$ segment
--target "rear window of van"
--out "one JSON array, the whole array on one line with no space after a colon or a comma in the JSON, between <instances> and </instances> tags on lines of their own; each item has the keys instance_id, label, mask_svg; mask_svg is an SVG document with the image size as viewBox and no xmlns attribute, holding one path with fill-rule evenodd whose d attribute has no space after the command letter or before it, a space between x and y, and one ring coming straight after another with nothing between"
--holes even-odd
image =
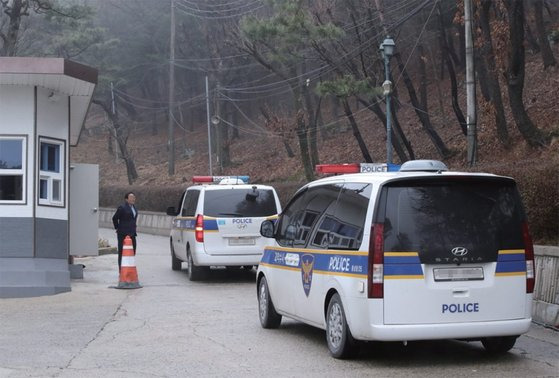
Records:
<instances>
[{"instance_id":1,"label":"rear window of van","mask_svg":"<svg viewBox=\"0 0 559 378\"><path fill-rule=\"evenodd\" d=\"M273 190L265 189L258 189L255 191L252 189L228 189L226 190L209 190L205 191L204 200L204 215L214 217L224 218L239 217L264 217L278 214Z\"/></svg>"},{"instance_id":2,"label":"rear window of van","mask_svg":"<svg viewBox=\"0 0 559 378\"><path fill-rule=\"evenodd\" d=\"M457 263L451 251L455 248L466 248L468 253L460 258L461 263L478 263L496 261L499 250L514 249L523 249L522 224L525 218L520 197L513 180L504 178L470 178L459 177L451 178L419 179L393 182L384 187L380 202L384 204L384 248L386 252L418 252L422 263Z\"/></svg>"}]
</instances>

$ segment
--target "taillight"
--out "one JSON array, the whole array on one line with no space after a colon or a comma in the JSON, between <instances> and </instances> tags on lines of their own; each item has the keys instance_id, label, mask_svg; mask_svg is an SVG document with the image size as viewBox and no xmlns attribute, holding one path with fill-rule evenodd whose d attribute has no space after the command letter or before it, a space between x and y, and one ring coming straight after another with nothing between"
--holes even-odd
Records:
<instances>
[{"instance_id":1,"label":"taillight","mask_svg":"<svg viewBox=\"0 0 559 378\"><path fill-rule=\"evenodd\" d=\"M534 251L533 244L532 240L527 223L524 222L522 225L522 229L525 252L526 266L526 293L533 293L535 284L535 274Z\"/></svg>"},{"instance_id":2,"label":"taillight","mask_svg":"<svg viewBox=\"0 0 559 378\"><path fill-rule=\"evenodd\" d=\"M377 223L373 225L371 232L371 237L369 245L368 295L369 298L383 298L383 282L384 278L383 271L384 241L384 224L380 223Z\"/></svg>"},{"instance_id":3,"label":"taillight","mask_svg":"<svg viewBox=\"0 0 559 378\"><path fill-rule=\"evenodd\" d=\"M199 214L198 214L196 219L195 228L195 237L197 242L204 242L204 222L203 215Z\"/></svg>"}]
</instances>

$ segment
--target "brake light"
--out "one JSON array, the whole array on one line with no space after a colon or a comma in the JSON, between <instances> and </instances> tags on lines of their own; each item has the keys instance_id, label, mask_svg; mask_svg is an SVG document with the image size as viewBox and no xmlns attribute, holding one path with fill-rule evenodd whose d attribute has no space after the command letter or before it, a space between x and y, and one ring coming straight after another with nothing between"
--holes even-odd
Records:
<instances>
[{"instance_id":1,"label":"brake light","mask_svg":"<svg viewBox=\"0 0 559 378\"><path fill-rule=\"evenodd\" d=\"M534 251L533 244L532 240L527 223L525 221L522 225L522 230L525 249L526 269L526 293L533 293L535 284L535 274Z\"/></svg>"},{"instance_id":2,"label":"brake light","mask_svg":"<svg viewBox=\"0 0 559 378\"><path fill-rule=\"evenodd\" d=\"M199 214L198 214L196 218L195 229L195 237L197 242L204 242L204 222L203 215Z\"/></svg>"},{"instance_id":3,"label":"brake light","mask_svg":"<svg viewBox=\"0 0 559 378\"><path fill-rule=\"evenodd\" d=\"M369 244L368 290L368 298L383 298L383 282L384 278L383 269L384 245L384 224L380 223L377 223L372 226L370 243Z\"/></svg>"}]
</instances>

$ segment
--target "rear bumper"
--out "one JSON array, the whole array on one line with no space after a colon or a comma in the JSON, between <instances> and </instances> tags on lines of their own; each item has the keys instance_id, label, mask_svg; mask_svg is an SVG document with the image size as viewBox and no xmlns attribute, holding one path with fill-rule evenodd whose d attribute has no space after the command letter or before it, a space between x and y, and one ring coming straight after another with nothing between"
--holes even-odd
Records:
<instances>
[{"instance_id":1,"label":"rear bumper","mask_svg":"<svg viewBox=\"0 0 559 378\"><path fill-rule=\"evenodd\" d=\"M255 266L259 264L262 256L262 253L246 255L210 255L203 252L201 253L193 251L192 256L195 265L202 266L246 266L253 265Z\"/></svg>"},{"instance_id":2,"label":"rear bumper","mask_svg":"<svg viewBox=\"0 0 559 378\"><path fill-rule=\"evenodd\" d=\"M486 337L501 336L514 336L522 334L528 331L531 323L531 318L524 319L483 322L428 324L404 325L380 325L370 324L368 330L365 334L359 335L356 338L364 340L393 341L427 340L446 339L478 339Z\"/></svg>"}]
</instances>

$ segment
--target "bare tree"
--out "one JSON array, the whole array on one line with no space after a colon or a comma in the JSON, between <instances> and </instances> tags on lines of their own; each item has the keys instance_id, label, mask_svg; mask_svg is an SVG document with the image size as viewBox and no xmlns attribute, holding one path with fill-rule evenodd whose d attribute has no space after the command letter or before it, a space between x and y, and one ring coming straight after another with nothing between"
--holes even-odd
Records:
<instances>
[{"instance_id":1,"label":"bare tree","mask_svg":"<svg viewBox=\"0 0 559 378\"><path fill-rule=\"evenodd\" d=\"M508 56L507 79L509 98L512 113L516 124L520 132L526 141L532 146L541 146L545 145L549 142L550 137L536 127L528 115L523 102L523 94L525 71L524 27L524 9L522 1L509 0L506 3L509 25L509 33L510 43Z\"/></svg>"},{"instance_id":2,"label":"bare tree","mask_svg":"<svg viewBox=\"0 0 559 378\"><path fill-rule=\"evenodd\" d=\"M117 142L118 146L126 165L128 182L131 186L138 176L133 158L127 148L127 136L125 132L125 127L121 123L117 112L113 113L110 105L102 100L94 98L92 102L102 108L107 115L112 125L110 131L113 137Z\"/></svg>"}]
</instances>

